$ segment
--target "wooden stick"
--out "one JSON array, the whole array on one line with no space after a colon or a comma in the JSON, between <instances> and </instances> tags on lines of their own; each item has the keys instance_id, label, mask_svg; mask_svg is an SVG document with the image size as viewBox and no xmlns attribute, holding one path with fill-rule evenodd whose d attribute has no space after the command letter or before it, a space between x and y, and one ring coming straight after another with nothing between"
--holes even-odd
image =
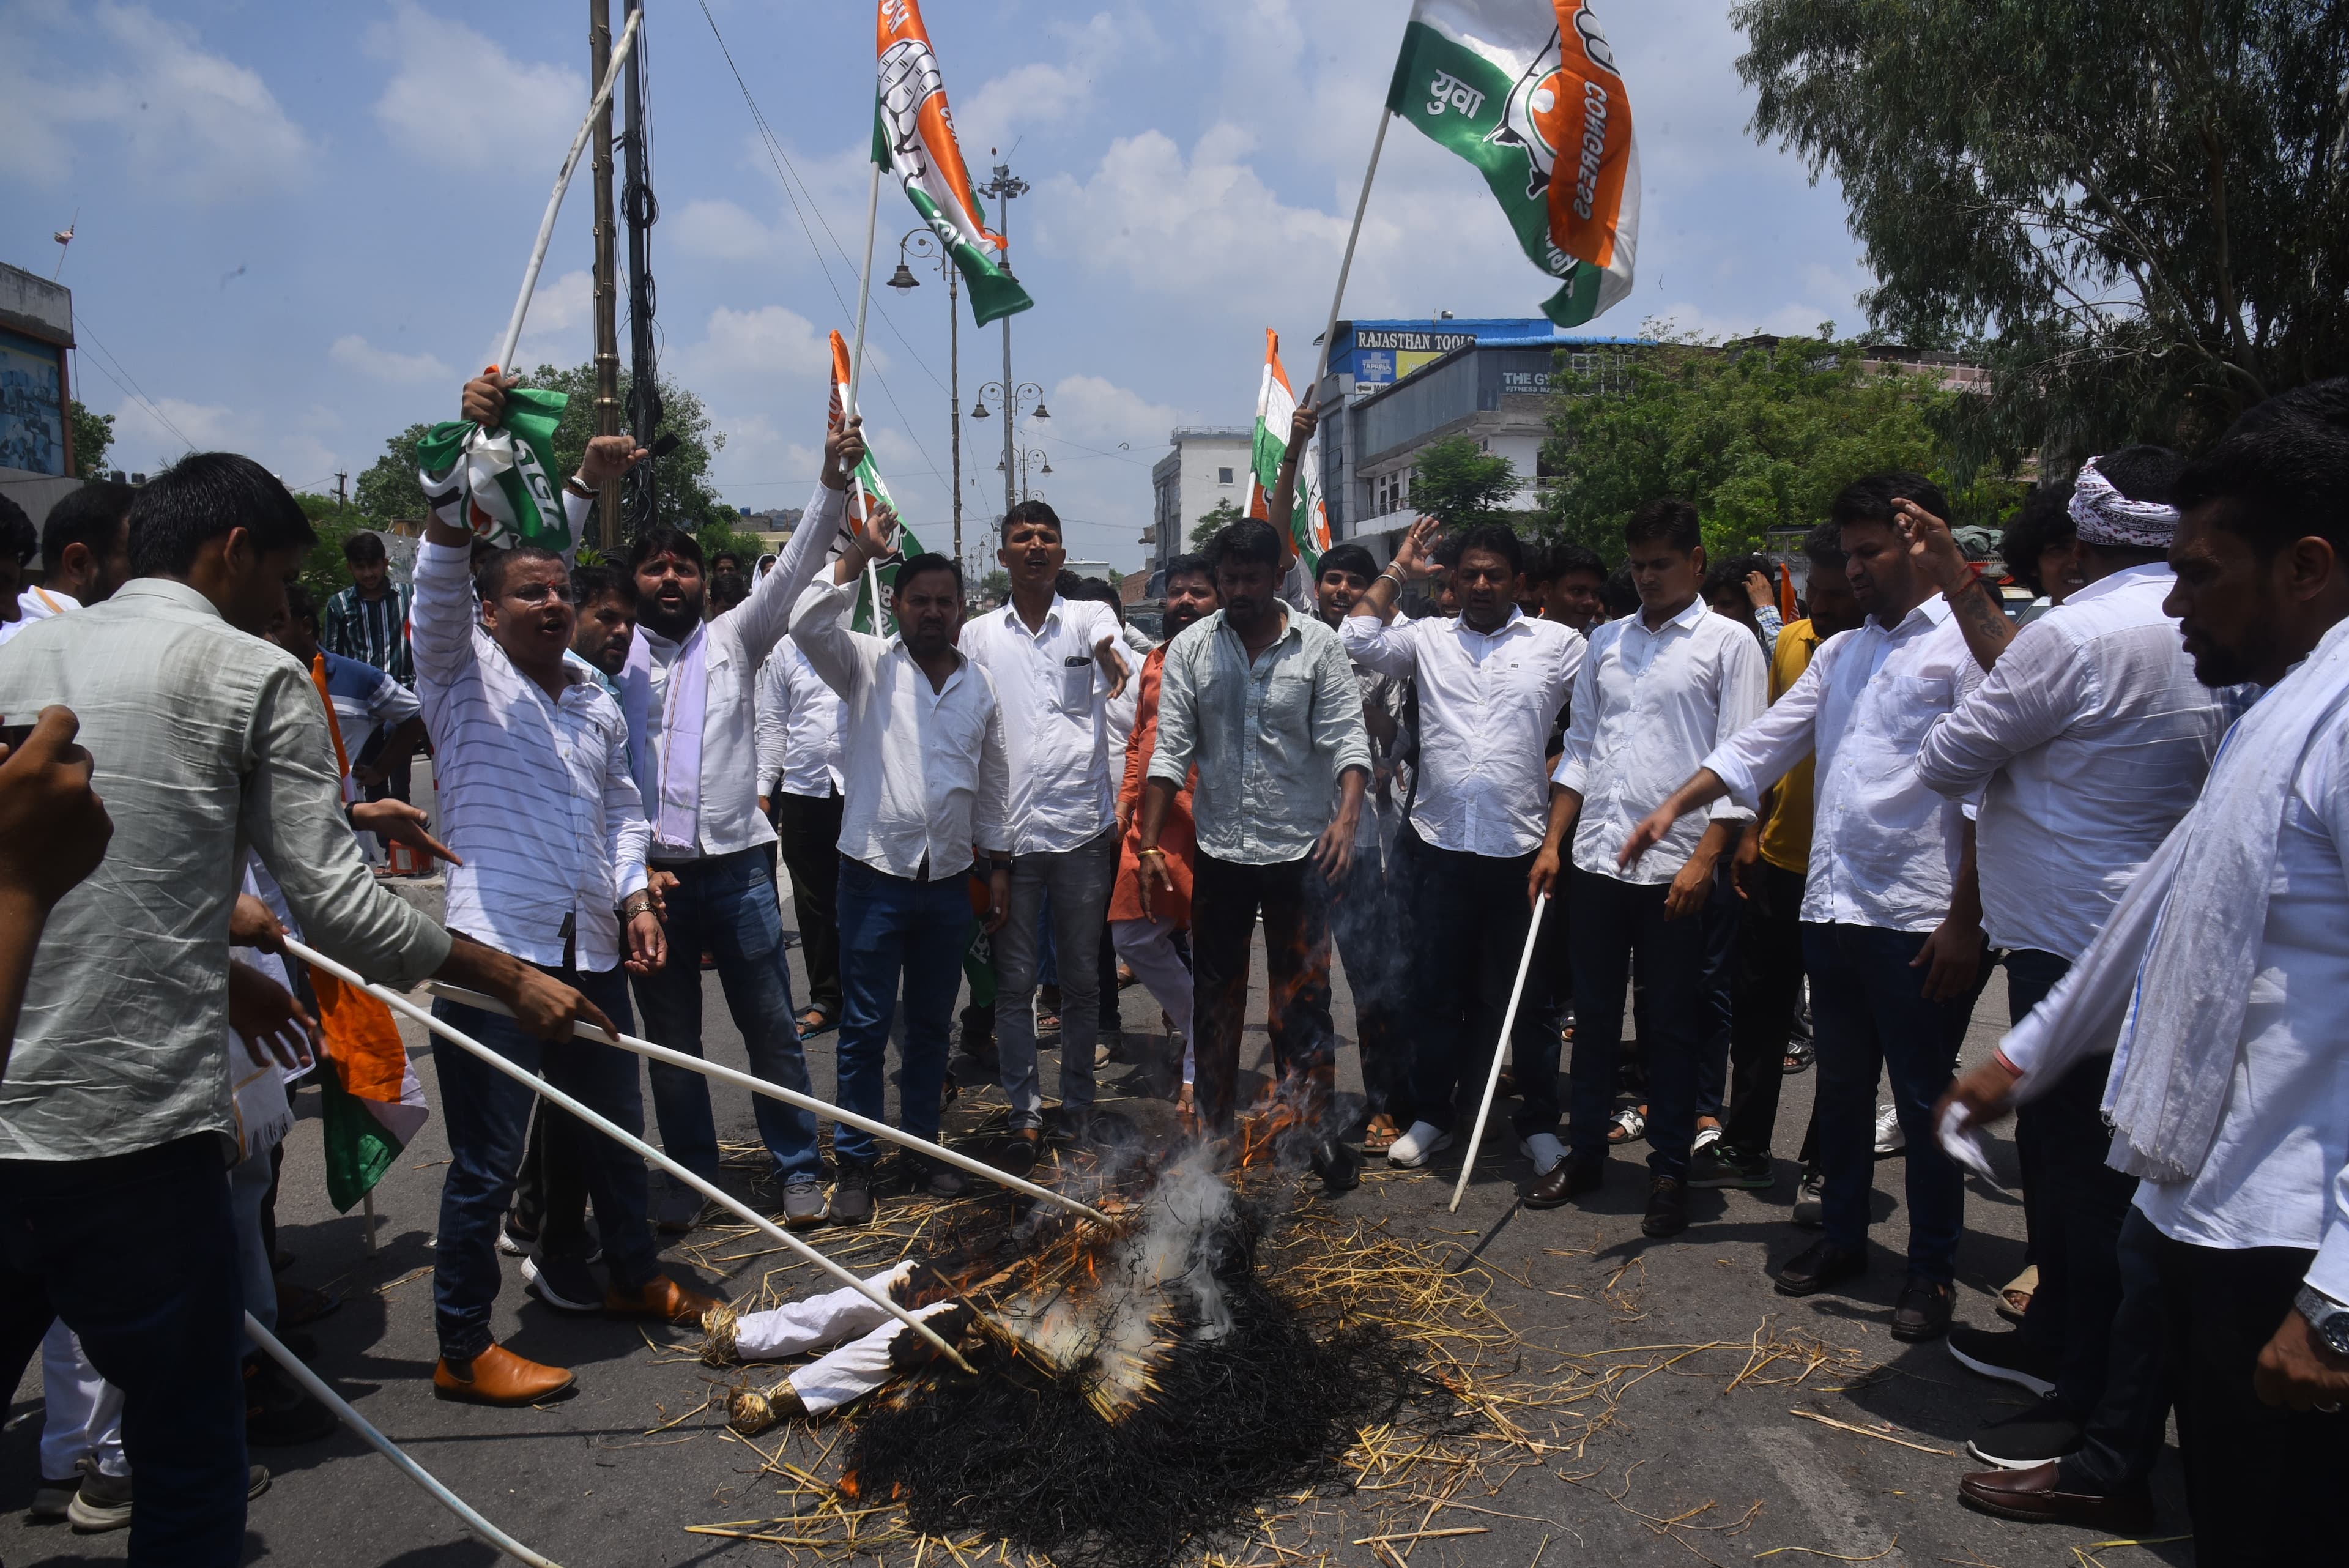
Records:
<instances>
[{"instance_id":1,"label":"wooden stick","mask_svg":"<svg viewBox=\"0 0 2349 1568\"><path fill-rule=\"evenodd\" d=\"M1505 1014L1478 1115L1448 1210L1456 1213L1473 1169L1497 1085L1525 983L1537 944L1549 894L1546 890L1537 900L1521 959Z\"/></svg>"},{"instance_id":2,"label":"wooden stick","mask_svg":"<svg viewBox=\"0 0 2349 1568\"><path fill-rule=\"evenodd\" d=\"M1334 332L1374 176L1381 158L1391 115L1382 101L1378 126L1342 258L1340 274L1319 347L1319 354L1312 381L1308 388L1308 400L1318 404L1319 384L1327 369Z\"/></svg>"}]
</instances>

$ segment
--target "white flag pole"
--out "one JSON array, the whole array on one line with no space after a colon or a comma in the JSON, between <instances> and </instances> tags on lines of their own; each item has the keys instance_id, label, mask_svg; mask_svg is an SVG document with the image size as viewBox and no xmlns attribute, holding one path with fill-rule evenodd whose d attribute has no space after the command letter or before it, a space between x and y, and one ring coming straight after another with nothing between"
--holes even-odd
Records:
<instances>
[{"instance_id":1,"label":"white flag pole","mask_svg":"<svg viewBox=\"0 0 2349 1568\"><path fill-rule=\"evenodd\" d=\"M377 1429L247 1312L243 1325L255 1345L310 1394L456 1516L481 1539L532 1568L560 1568L557 1564L498 1529Z\"/></svg>"},{"instance_id":2,"label":"white flag pole","mask_svg":"<svg viewBox=\"0 0 2349 1568\"><path fill-rule=\"evenodd\" d=\"M1359 195L1331 305L1319 342L1319 354L1312 379L1307 390L1307 400L1318 405L1320 382L1327 371L1336 322L1339 317L1352 260L1392 115L1382 102L1373 144Z\"/></svg>"},{"instance_id":3,"label":"white flag pole","mask_svg":"<svg viewBox=\"0 0 2349 1568\"><path fill-rule=\"evenodd\" d=\"M1535 950L1549 894L1546 891L1537 898L1531 917L1526 940L1505 1015L1480 1107L1448 1211L1457 1210L1473 1168L1495 1096L1525 983Z\"/></svg>"},{"instance_id":4,"label":"white flag pole","mask_svg":"<svg viewBox=\"0 0 2349 1568\"><path fill-rule=\"evenodd\" d=\"M587 1127L606 1135L709 1199L729 1210L750 1228L828 1272L926 1339L965 1372L973 1370L961 1353L885 1293L812 1246L783 1230L726 1191L542 1078L508 1060L402 994L368 982L357 972L288 936L284 940L285 951L367 993L533 1091L553 1106L567 1112Z\"/></svg>"},{"instance_id":5,"label":"white flag pole","mask_svg":"<svg viewBox=\"0 0 2349 1568\"><path fill-rule=\"evenodd\" d=\"M639 8L631 13L622 34L612 48L605 78L598 89L558 175L533 250L495 367L500 373L510 373L525 317L567 188L596 120L606 105L636 36L644 12Z\"/></svg>"},{"instance_id":6,"label":"white flag pole","mask_svg":"<svg viewBox=\"0 0 2349 1568\"><path fill-rule=\"evenodd\" d=\"M873 163L868 198L867 228L852 355L851 374L843 420L859 418L862 355L865 339L877 221L877 206L883 166ZM884 635L883 614L879 597L876 561L868 556L865 571L865 589L871 614L871 631L875 637ZM861 485L854 487L860 525L870 522L871 504Z\"/></svg>"}]
</instances>

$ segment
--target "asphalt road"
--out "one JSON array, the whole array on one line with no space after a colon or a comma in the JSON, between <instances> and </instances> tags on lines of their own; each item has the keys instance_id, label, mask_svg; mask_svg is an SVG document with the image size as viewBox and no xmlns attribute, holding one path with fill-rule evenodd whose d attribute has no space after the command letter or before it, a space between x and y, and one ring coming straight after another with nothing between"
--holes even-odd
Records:
<instances>
[{"instance_id":1,"label":"asphalt road","mask_svg":"<svg viewBox=\"0 0 2349 1568\"><path fill-rule=\"evenodd\" d=\"M1268 1497L1264 1528L1201 1547L1233 1563L1371 1563L1401 1558L1420 1568L1575 1561L1673 1563L1849 1561L2004 1568L2079 1563L2094 1534L1995 1521L1955 1503L1967 1433L2025 1397L1961 1369L1939 1344L1904 1347L1887 1333L1905 1238L1899 1158L1878 1165L1872 1271L1850 1293L1791 1301L1774 1294L1764 1270L1809 1241L1789 1220L1797 1144L1813 1079L1787 1081L1777 1186L1769 1192L1695 1193L1692 1230L1660 1244L1640 1236L1644 1172L1619 1153L1604 1193L1580 1207L1544 1213L1514 1207L1531 1170L1505 1133L1481 1162L1458 1216L1445 1212L1457 1155L1424 1173L1383 1172L1323 1207L1460 1265L1513 1344L1505 1389L1531 1402L1517 1415L1545 1445L1461 1476L1307 1502ZM434 1400L429 1261L446 1150L437 1114L378 1187L379 1250L367 1251L360 1218L333 1214L323 1193L316 1092L301 1094L278 1211L287 1280L341 1292L343 1307L313 1326L319 1370L394 1440L503 1528L570 1568L771 1561L783 1547L687 1532L687 1526L786 1512L761 1458L723 1431L720 1408L698 1409L724 1378L693 1360L698 1333L560 1315L525 1294L510 1259L495 1330L521 1354L577 1369L578 1392L543 1407L492 1411ZM254 1454L276 1478L250 1512L252 1563L469 1566L499 1559L354 1436ZM0 1559L10 1564L116 1563L127 1535L80 1536L24 1520L37 1474L38 1365L16 1391L0 1440ZM2015 1194L1970 1182L1959 1319L1993 1325L1992 1292L2022 1266L2022 1218ZM738 1297L798 1293L809 1279L740 1231L698 1232L667 1253L680 1275ZM1146 1129L1166 1123L1165 1080L1143 1057L1159 1012L1138 987L1121 999L1134 1047L1106 1071L1106 1088ZM746 1097L720 1089L715 1098L737 1189L753 1192L756 1154ZM951 1120L967 1134L1001 1113L1001 1092L957 1055L962 1091ZM744 1055L712 973L705 981L709 1055L739 1068ZM1969 1061L1988 1052L2005 1011L2002 982L1993 978L1966 1048ZM1336 986L1343 1090L1359 1089L1350 997L1341 974ZM2165 1535L2186 1529L2174 1450L2156 1476ZM2095 1551L2098 1562L2191 1563L2187 1543ZM899 1243L826 1231L821 1243L865 1262L892 1254ZM781 1457L813 1465L830 1432L793 1432ZM808 1046L818 1092L832 1090L833 1035ZM439 1097L430 1044L409 1031L428 1096ZM1481 1530L1365 1546L1370 1534ZM140 1259L125 1254L121 1288L139 1289ZM1246 1052L1260 1073L1265 1036L1252 1029ZM1787 1355L1738 1382L1738 1373L1773 1351ZM2011 1178L2014 1151L2001 1141L1994 1156Z\"/></svg>"}]
</instances>

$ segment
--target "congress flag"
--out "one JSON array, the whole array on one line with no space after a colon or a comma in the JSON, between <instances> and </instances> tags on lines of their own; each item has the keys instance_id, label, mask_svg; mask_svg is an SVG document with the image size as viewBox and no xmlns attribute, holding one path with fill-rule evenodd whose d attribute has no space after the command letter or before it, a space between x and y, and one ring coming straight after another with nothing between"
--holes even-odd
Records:
<instances>
[{"instance_id":1,"label":"congress flag","mask_svg":"<svg viewBox=\"0 0 2349 1568\"><path fill-rule=\"evenodd\" d=\"M851 617L852 628L885 636L894 629L894 618L887 614L889 589L894 586L897 566L894 563L879 566L867 576ZM861 520L873 501L895 504L874 466L869 449L851 476L848 513L851 521ZM841 333L835 328L830 336L833 369L827 430L838 430L843 419L851 372L849 349ZM922 546L901 524L896 540L902 557L922 554ZM876 607L872 600L874 586L880 588L882 603Z\"/></svg>"},{"instance_id":2,"label":"congress flag","mask_svg":"<svg viewBox=\"0 0 2349 1568\"><path fill-rule=\"evenodd\" d=\"M1588 0L1416 0L1390 88L1388 109L1479 169L1529 260L1564 286L1542 307L1558 326L1581 326L1627 296L1632 286L1640 203L1639 165L1630 106L1610 47Z\"/></svg>"},{"instance_id":3,"label":"congress flag","mask_svg":"<svg viewBox=\"0 0 2349 1568\"><path fill-rule=\"evenodd\" d=\"M1284 458L1296 409L1296 400L1278 355L1278 333L1268 327L1266 330L1266 352L1256 413L1251 463L1254 477L1248 515L1261 519L1268 515L1269 494L1277 485L1279 468Z\"/></svg>"},{"instance_id":4,"label":"congress flag","mask_svg":"<svg viewBox=\"0 0 2349 1568\"><path fill-rule=\"evenodd\" d=\"M876 16L878 88L872 159L898 181L965 280L975 319L981 326L1030 308L1033 302L1007 267L1005 238L986 228L982 203L973 185L956 139L941 72L920 14L918 0L879 0Z\"/></svg>"}]
</instances>

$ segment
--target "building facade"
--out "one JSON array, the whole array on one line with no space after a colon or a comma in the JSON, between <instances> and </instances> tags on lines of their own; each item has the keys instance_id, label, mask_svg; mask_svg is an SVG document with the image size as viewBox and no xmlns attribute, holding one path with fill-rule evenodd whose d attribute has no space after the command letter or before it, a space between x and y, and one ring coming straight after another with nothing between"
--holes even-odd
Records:
<instances>
[{"instance_id":1,"label":"building facade","mask_svg":"<svg viewBox=\"0 0 2349 1568\"><path fill-rule=\"evenodd\" d=\"M1154 496L1151 524L1142 535L1146 572L1154 576L1175 556L1187 551L1190 531L1221 501L1244 509L1247 501L1253 439L1252 426L1177 428L1169 434L1172 450L1153 467Z\"/></svg>"},{"instance_id":2,"label":"building facade","mask_svg":"<svg viewBox=\"0 0 2349 1568\"><path fill-rule=\"evenodd\" d=\"M37 525L56 501L78 487L69 410L68 351L74 347L70 290L16 267L0 265L0 483Z\"/></svg>"}]
</instances>

